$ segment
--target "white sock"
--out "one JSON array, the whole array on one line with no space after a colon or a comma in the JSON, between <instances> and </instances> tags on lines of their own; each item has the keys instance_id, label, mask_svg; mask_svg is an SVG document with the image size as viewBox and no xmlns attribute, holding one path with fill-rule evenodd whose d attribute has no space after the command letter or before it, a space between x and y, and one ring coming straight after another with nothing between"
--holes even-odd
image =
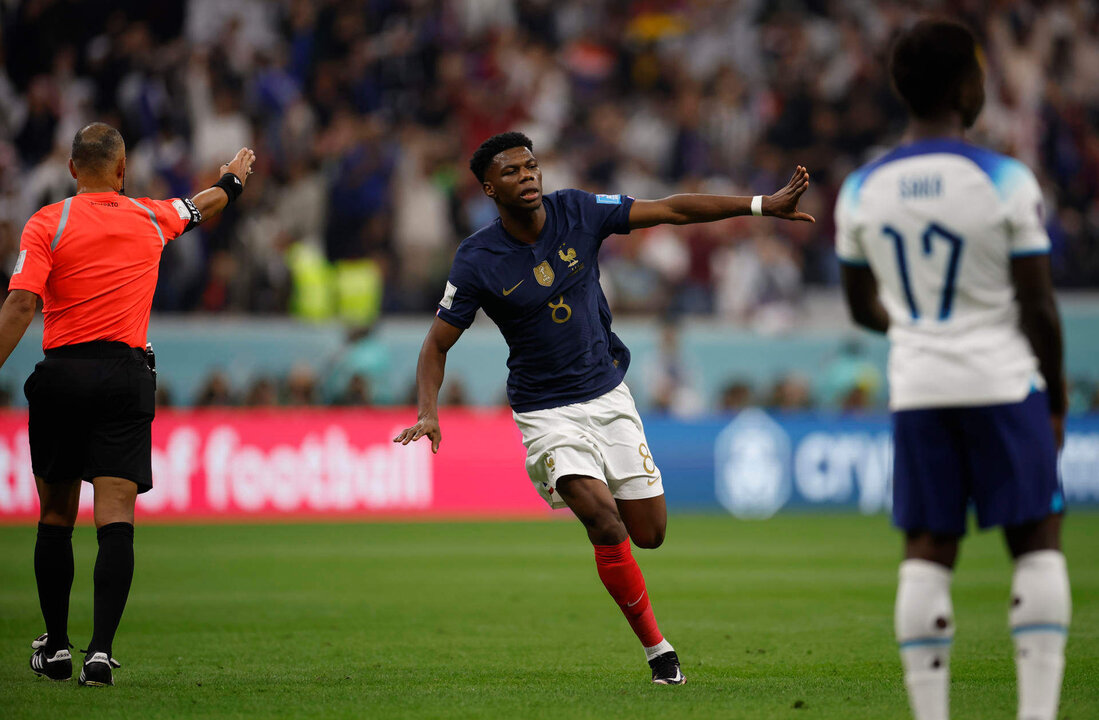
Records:
<instances>
[{"instance_id":1,"label":"white sock","mask_svg":"<svg viewBox=\"0 0 1099 720\"><path fill-rule=\"evenodd\" d=\"M1064 666L1064 650L1071 610L1068 574L1063 554L1053 549L1022 554L1016 561L1012 585L1009 618L1015 649L1018 689L1018 720L1054 720L1058 709Z\"/></svg>"},{"instance_id":2,"label":"white sock","mask_svg":"<svg viewBox=\"0 0 1099 720\"><path fill-rule=\"evenodd\" d=\"M944 566L925 560L911 559L901 562L895 612L895 629L911 707L916 720L947 720L949 715L949 663L954 627L950 590L952 571Z\"/></svg>"},{"instance_id":3,"label":"white sock","mask_svg":"<svg viewBox=\"0 0 1099 720\"><path fill-rule=\"evenodd\" d=\"M645 646L644 649L647 660L651 660L664 653L674 651L673 647L665 638L661 642L654 646Z\"/></svg>"}]
</instances>

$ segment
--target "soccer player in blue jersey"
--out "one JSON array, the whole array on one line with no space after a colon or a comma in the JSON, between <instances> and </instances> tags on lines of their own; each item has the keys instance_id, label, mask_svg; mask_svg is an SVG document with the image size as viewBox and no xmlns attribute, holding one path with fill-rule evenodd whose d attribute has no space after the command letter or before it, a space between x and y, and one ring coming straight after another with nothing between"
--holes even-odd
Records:
<instances>
[{"instance_id":1,"label":"soccer player in blue jersey","mask_svg":"<svg viewBox=\"0 0 1099 720\"><path fill-rule=\"evenodd\" d=\"M837 247L847 301L855 322L890 338L889 382L895 447L893 518L907 535L895 606L895 626L911 707L917 720L945 720L949 714L949 657L954 628L949 584L971 502L981 527L1002 526L1014 566L1009 617L1016 650L1019 720L1053 720L1057 714L1070 609L1069 582L1059 540L1064 501L1057 475L1056 452L1062 441L1066 401L1060 325L1052 289L1048 238L1042 222L1042 194L1032 173L1018 161L966 143L963 136L983 107L983 74L970 30L947 21L922 21L899 37L892 52L891 71L896 89L909 109L910 125L904 144L847 177L836 206Z\"/></svg>"},{"instance_id":2,"label":"soccer player in blue jersey","mask_svg":"<svg viewBox=\"0 0 1099 720\"><path fill-rule=\"evenodd\" d=\"M701 223L750 214L813 222L813 218L796 208L809 183L808 171L799 166L786 186L772 196L743 197L683 194L656 200L637 200L625 195L595 195L572 189L543 195L541 173L529 137L513 131L488 138L472 156L469 167L497 206L500 218L469 237L459 246L436 316L423 345L417 366L418 420L394 439L404 444L427 436L436 452L442 439L436 405L447 354L481 307L500 329L509 347L507 394L527 452L526 468L536 490L553 508L569 507L585 527L595 552L598 575L643 645L656 684L682 684L685 680L675 651L658 629L641 572L632 555L630 541L642 548L656 548L663 542L667 520L661 474L652 456L633 399L623 380L631 353L611 330L611 312L599 284L598 251L606 236L661 224Z\"/></svg>"}]
</instances>

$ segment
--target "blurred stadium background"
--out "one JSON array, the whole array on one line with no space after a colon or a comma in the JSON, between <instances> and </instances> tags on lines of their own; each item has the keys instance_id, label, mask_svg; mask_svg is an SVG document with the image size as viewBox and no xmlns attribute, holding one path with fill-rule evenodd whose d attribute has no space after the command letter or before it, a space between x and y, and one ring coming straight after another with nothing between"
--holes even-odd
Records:
<instances>
[{"instance_id":1,"label":"blurred stadium background","mask_svg":"<svg viewBox=\"0 0 1099 720\"><path fill-rule=\"evenodd\" d=\"M1099 504L1099 10L1088 0L872 2L868 0L0 0L0 276L6 286L27 217L74 192L65 164L74 131L93 119L119 126L128 145L127 195L187 196L215 181L217 167L243 145L255 148L259 162L245 194L224 216L171 244L164 254L149 335L158 350L159 383L152 491L139 499L139 569L120 641L137 667L115 689L118 704L144 717L364 716L417 717L799 716L807 701L817 717L899 717L905 702L889 629L897 548L886 531L891 465L883 340L852 329L838 294L831 214L842 177L901 137L904 113L889 91L885 51L898 28L930 12L967 21L983 42L988 102L972 139L1026 161L1042 182L1066 338L1072 409L1061 467L1071 508ZM606 240L600 263L617 330L634 352L629 376L674 511L709 510L710 517L674 517L667 547L642 560L670 633L685 643L689 701L642 692L635 649L590 573L590 553L572 525L511 523L238 526L238 519L548 517L524 473L522 448L504 398L506 346L483 316L449 354L441 454L389 442L397 429L411 423L415 361L455 249L464 236L495 216L465 163L483 137L511 128L533 137L547 186L654 197L688 191L754 194L777 190L796 163L810 167L814 183L804 205L819 221L811 226L746 219L686 228L656 228ZM27 545L38 506L29 464L22 382L41 355L38 319L0 376L0 525L0 582L0 705L16 716L87 709L85 697L41 693L26 674L23 643L39 631ZM995 537L968 543L957 585L960 623L970 633L955 654L962 717L1010 716L1015 683L1002 626L1008 566ZM1095 714L1099 591L1093 511L1067 523L1076 608L1065 693L1066 714ZM572 637L550 633L535 600L553 587ZM89 573L79 570L72 608L78 635L90 621ZM841 510L741 524L724 517L768 517L788 508ZM225 521L221 528L156 526L156 518ZM90 563L94 541L85 526L75 536L82 568Z\"/></svg>"},{"instance_id":2,"label":"blurred stadium background","mask_svg":"<svg viewBox=\"0 0 1099 720\"><path fill-rule=\"evenodd\" d=\"M683 228L658 228L609 239L601 257L606 290L639 358L633 379L647 409L688 414L759 404L786 409L883 407L880 346L855 336L837 303L831 210L841 178L900 136L904 114L889 89L884 52L894 31L920 13L945 10L970 23L984 42L989 102L972 138L1020 158L1037 171L1046 192L1057 285L1065 291L1074 412L1099 409L1093 331L1099 305L1099 139L1099 13L1090 2L597 2L529 0L118 1L0 1L0 267L8 273L14 262L22 225L33 211L73 191L65 165L73 132L92 118L120 126L130 149L126 192L134 196L183 196L211 183L217 166L243 144L256 148L260 168L243 200L216 225L202 228L165 252L151 338L212 348L190 354L183 369L167 351L160 395L164 405L399 404L407 402L415 344L438 298L455 246L496 212L465 166L471 150L490 133L517 127L534 137L548 189L572 186L651 198L684 191L763 193L778 187L796 162L811 167L815 184L806 208L820 219L814 227L744 220ZM493 405L502 401L503 367L495 362L452 373L448 396L456 404ZM251 358L236 329L282 338ZM812 335L822 342L815 354L785 353L784 339ZM5 371L5 391L17 404L24 361ZM731 350L691 363L711 343L726 338ZM663 334L682 336L679 348L661 339Z\"/></svg>"}]
</instances>

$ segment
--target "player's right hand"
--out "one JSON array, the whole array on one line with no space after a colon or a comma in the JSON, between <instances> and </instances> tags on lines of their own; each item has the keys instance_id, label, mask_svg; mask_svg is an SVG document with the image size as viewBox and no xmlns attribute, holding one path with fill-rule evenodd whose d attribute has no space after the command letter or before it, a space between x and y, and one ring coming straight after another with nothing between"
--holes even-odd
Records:
<instances>
[{"instance_id":1,"label":"player's right hand","mask_svg":"<svg viewBox=\"0 0 1099 720\"><path fill-rule=\"evenodd\" d=\"M246 184L249 176L252 172L252 166L255 160L255 155L254 151L248 148L242 148L230 162L222 165L220 169L220 174L232 173L240 180L242 187Z\"/></svg>"},{"instance_id":2,"label":"player's right hand","mask_svg":"<svg viewBox=\"0 0 1099 720\"><path fill-rule=\"evenodd\" d=\"M1059 450L1063 448L1065 435L1065 419L1064 415L1053 414L1051 417L1051 422L1057 449Z\"/></svg>"},{"instance_id":3,"label":"player's right hand","mask_svg":"<svg viewBox=\"0 0 1099 720\"><path fill-rule=\"evenodd\" d=\"M422 437L427 436L431 439L431 447L433 453L437 453L441 440L441 433L437 416L427 416L419 419L417 423L399 433L392 441L406 445L410 442L418 440Z\"/></svg>"}]
</instances>

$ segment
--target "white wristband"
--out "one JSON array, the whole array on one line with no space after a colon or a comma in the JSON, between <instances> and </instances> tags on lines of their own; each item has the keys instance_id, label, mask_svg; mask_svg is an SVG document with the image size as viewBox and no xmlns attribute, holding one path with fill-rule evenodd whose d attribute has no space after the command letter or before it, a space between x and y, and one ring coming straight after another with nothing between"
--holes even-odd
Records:
<instances>
[{"instance_id":1,"label":"white wristband","mask_svg":"<svg viewBox=\"0 0 1099 720\"><path fill-rule=\"evenodd\" d=\"M756 195L752 198L751 205L751 211L753 216L763 216L762 207L763 195Z\"/></svg>"}]
</instances>

